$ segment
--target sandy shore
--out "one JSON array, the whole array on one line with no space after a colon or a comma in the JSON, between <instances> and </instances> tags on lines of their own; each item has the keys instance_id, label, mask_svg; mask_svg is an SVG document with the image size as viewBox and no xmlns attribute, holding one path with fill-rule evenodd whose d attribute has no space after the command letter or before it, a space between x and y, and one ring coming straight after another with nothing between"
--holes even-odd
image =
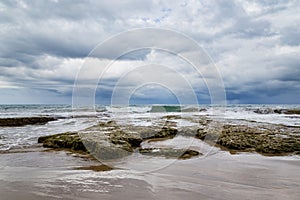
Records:
<instances>
[{"instance_id":1,"label":"sandy shore","mask_svg":"<svg viewBox=\"0 0 300 200\"><path fill-rule=\"evenodd\" d=\"M18 153L0 154L0 190L1 200L24 199L22 200L49 199L162 199L237 199L299 199L300 193L300 160L300 156L266 157L254 153L231 155L227 152L219 151L209 156L196 158L188 160L167 160L159 157L142 159L136 156L132 156L116 164L120 169L102 172L97 172L86 170L74 170L75 167L98 165L98 161L77 157L62 151L43 152L41 148L41 151ZM141 169L146 165L154 170L143 171L131 164L136 162ZM156 168L161 165L165 168Z\"/></svg>"}]
</instances>

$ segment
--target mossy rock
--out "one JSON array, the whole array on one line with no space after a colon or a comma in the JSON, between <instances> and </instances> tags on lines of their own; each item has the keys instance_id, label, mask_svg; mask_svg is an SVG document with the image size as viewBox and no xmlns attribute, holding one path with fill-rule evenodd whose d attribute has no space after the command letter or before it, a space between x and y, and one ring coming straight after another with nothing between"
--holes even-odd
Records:
<instances>
[{"instance_id":1,"label":"mossy rock","mask_svg":"<svg viewBox=\"0 0 300 200\"><path fill-rule=\"evenodd\" d=\"M92 156L93 156L99 160L111 160L123 158L132 154L134 149L129 146L119 145L121 146L115 145L101 145L100 143L96 142L89 142L89 145L85 140L85 145L87 145L90 152Z\"/></svg>"},{"instance_id":2,"label":"mossy rock","mask_svg":"<svg viewBox=\"0 0 300 200\"><path fill-rule=\"evenodd\" d=\"M300 151L300 137L294 134L289 136L286 129L285 131L282 127L274 128L273 130L265 129L257 127L250 127L242 125L224 125L220 133L212 131L211 132L205 129L198 129L196 137L207 142L213 141L214 142L222 147L224 147L229 150L246 151L255 151L262 154L269 154L278 155L296 152ZM283 136L280 135L283 134Z\"/></svg>"},{"instance_id":3,"label":"mossy rock","mask_svg":"<svg viewBox=\"0 0 300 200\"><path fill-rule=\"evenodd\" d=\"M169 127L164 127L159 130L155 129L156 128L152 129L144 130L141 132L141 137L144 139L161 138L171 138L175 137L178 132L179 131L175 128Z\"/></svg>"},{"instance_id":4,"label":"mossy rock","mask_svg":"<svg viewBox=\"0 0 300 200\"><path fill-rule=\"evenodd\" d=\"M43 146L49 148L65 148L73 150L76 150L87 151L87 150L82 142L81 138L79 137L78 133L70 132L66 132L68 133L59 134L48 136L43 136L38 138L38 143L43 143Z\"/></svg>"},{"instance_id":5,"label":"mossy rock","mask_svg":"<svg viewBox=\"0 0 300 200\"><path fill-rule=\"evenodd\" d=\"M114 144L124 144L128 143L131 147L139 147L141 143L143 140L140 136L140 134L136 133L130 133L120 130L114 130L116 131L111 131L111 133L109 135L109 140Z\"/></svg>"}]
</instances>

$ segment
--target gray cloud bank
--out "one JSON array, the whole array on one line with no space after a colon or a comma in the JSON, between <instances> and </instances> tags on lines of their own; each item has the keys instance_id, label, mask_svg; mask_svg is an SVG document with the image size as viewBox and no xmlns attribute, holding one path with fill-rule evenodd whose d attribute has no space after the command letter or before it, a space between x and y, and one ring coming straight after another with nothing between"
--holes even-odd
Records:
<instances>
[{"instance_id":1,"label":"gray cloud bank","mask_svg":"<svg viewBox=\"0 0 300 200\"><path fill-rule=\"evenodd\" d=\"M86 57L96 45L115 34L135 28L151 27L169 29L181 32L192 38L200 44L212 58L218 67L226 89L228 103L299 103L300 95L300 2L296 0L278 0L274 1L252 0L245 0L179 1L141 1L137 0L123 1L82 1L76 0L56 1L0 1L0 103L71 103L72 89L75 78ZM99 103L108 103L114 86L120 76L121 69L128 68L155 60L161 64L177 67L180 72L192 82L202 78L194 76L192 71L178 60L170 56L146 49L125 56L116 61L110 77L106 77L98 88L96 96ZM176 102L171 92L157 86L147 86L138 90L133 96L133 102L144 103L171 103ZM205 83L199 82L193 84L200 103L210 103L209 96ZM109 54L123 44L118 43L107 49L107 54L99 59L104 61L112 59ZM136 42L150 39L138 37ZM129 81L124 87L130 85Z\"/></svg>"}]
</instances>

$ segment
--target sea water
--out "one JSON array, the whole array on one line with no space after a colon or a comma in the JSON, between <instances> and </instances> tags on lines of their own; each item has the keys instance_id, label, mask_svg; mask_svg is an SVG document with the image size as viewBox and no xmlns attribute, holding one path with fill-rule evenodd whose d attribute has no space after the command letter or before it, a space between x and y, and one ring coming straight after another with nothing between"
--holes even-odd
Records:
<instances>
[{"instance_id":1,"label":"sea water","mask_svg":"<svg viewBox=\"0 0 300 200\"><path fill-rule=\"evenodd\" d=\"M85 107L73 109L71 105L0 105L0 118L36 117L47 116L52 116L60 118L56 121L51 121L44 125L30 125L18 127L0 127L0 150L7 150L13 148L19 148L37 143L37 138L41 136L81 130L93 125L103 119L115 120L121 123L132 123L133 125L150 126L154 125L155 121L150 119L157 119L167 115L182 115L186 117L195 118L202 116L206 116L212 118L222 120L222 119L234 121L236 123L241 123L247 121L261 123L280 124L290 126L300 126L300 115L288 114L279 114L273 111L283 109L300 109L300 105L229 105L223 106L201 105L187 105L183 106L173 105L143 105L121 106L111 106L97 105L92 108L85 108ZM192 126L192 122L177 119L177 123L181 126Z\"/></svg>"}]
</instances>

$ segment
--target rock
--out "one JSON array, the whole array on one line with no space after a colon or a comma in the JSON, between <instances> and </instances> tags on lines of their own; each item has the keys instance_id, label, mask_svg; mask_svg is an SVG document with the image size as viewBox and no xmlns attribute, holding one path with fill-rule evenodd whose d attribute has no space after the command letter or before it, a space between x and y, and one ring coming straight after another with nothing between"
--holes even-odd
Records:
<instances>
[{"instance_id":1,"label":"rock","mask_svg":"<svg viewBox=\"0 0 300 200\"><path fill-rule=\"evenodd\" d=\"M197 151L188 149L186 150L185 150L183 154L178 158L181 159L189 159L196 156L203 155L203 154Z\"/></svg>"},{"instance_id":2,"label":"rock","mask_svg":"<svg viewBox=\"0 0 300 200\"><path fill-rule=\"evenodd\" d=\"M38 124L42 125L45 124L50 121L54 121L58 119L59 118L51 117L19 117L17 118L0 118L0 126L8 126L13 127L17 126L34 125Z\"/></svg>"},{"instance_id":3,"label":"rock","mask_svg":"<svg viewBox=\"0 0 300 200\"><path fill-rule=\"evenodd\" d=\"M282 114L284 110L282 109L274 109L274 113L278 114Z\"/></svg>"},{"instance_id":4,"label":"rock","mask_svg":"<svg viewBox=\"0 0 300 200\"><path fill-rule=\"evenodd\" d=\"M142 132L141 131L141 136L143 139L160 138L171 138L175 137L178 132L179 131L175 128L169 127L164 127L157 131L157 129L147 129Z\"/></svg>"},{"instance_id":5,"label":"rock","mask_svg":"<svg viewBox=\"0 0 300 200\"><path fill-rule=\"evenodd\" d=\"M88 151L92 155L98 159L103 160L119 159L129 155L133 153L135 148L138 148L143 140L154 138L173 138L178 132L176 128L166 126L162 128L158 127L132 126L125 126L127 125L120 126L114 121L110 121L106 122L100 122L99 124L77 132L70 132L48 136L39 137L38 142L43 144L44 147L53 148L66 148L72 150ZM170 125L171 123L167 124Z\"/></svg>"},{"instance_id":6,"label":"rock","mask_svg":"<svg viewBox=\"0 0 300 200\"><path fill-rule=\"evenodd\" d=\"M261 114L273 114L274 112L274 110L270 108L266 108L264 109L257 109L253 111L254 113Z\"/></svg>"},{"instance_id":7,"label":"rock","mask_svg":"<svg viewBox=\"0 0 300 200\"><path fill-rule=\"evenodd\" d=\"M77 170L90 170L98 172L103 171L108 171L113 170L113 168L109 166L105 165L97 165L95 166L91 166L77 167L72 169Z\"/></svg>"},{"instance_id":8,"label":"rock","mask_svg":"<svg viewBox=\"0 0 300 200\"><path fill-rule=\"evenodd\" d=\"M106 160L117 159L125 157L133 153L134 149L139 146L143 139L136 133L131 133L123 131L114 121L110 121L106 123L100 123L97 125L88 128L79 132L79 134L84 144L90 153L95 157L100 160Z\"/></svg>"},{"instance_id":9,"label":"rock","mask_svg":"<svg viewBox=\"0 0 300 200\"><path fill-rule=\"evenodd\" d=\"M128 145L128 143L120 145L121 144L116 144L104 142L85 141L83 142L88 150L89 150L90 154L99 160L104 161L118 159L123 158L132 154L133 152L133 148Z\"/></svg>"},{"instance_id":10,"label":"rock","mask_svg":"<svg viewBox=\"0 0 300 200\"><path fill-rule=\"evenodd\" d=\"M292 153L300 151L300 139L296 140L293 138L277 138L276 140L272 139L265 140L254 148L258 152L265 154L281 154Z\"/></svg>"},{"instance_id":11,"label":"rock","mask_svg":"<svg viewBox=\"0 0 300 200\"><path fill-rule=\"evenodd\" d=\"M296 109L275 109L273 110L269 108L265 108L267 109L257 109L252 112L254 112L258 114L274 114L272 113L281 114L294 114L298 115L300 114L300 110Z\"/></svg>"},{"instance_id":12,"label":"rock","mask_svg":"<svg viewBox=\"0 0 300 200\"><path fill-rule=\"evenodd\" d=\"M300 110L292 109L291 110L287 110L282 113L286 114L293 114L300 115Z\"/></svg>"},{"instance_id":13,"label":"rock","mask_svg":"<svg viewBox=\"0 0 300 200\"><path fill-rule=\"evenodd\" d=\"M78 132L70 132L48 136L45 136L38 138L38 142L43 144L44 147L53 148L66 148L72 150L76 150L87 151L91 154L98 159L105 160L116 159L124 157L129 155L133 152L134 148L139 147L142 139L138 133L125 132L117 126L116 122L110 121L106 123L101 123Z\"/></svg>"},{"instance_id":14,"label":"rock","mask_svg":"<svg viewBox=\"0 0 300 200\"><path fill-rule=\"evenodd\" d=\"M196 151L188 149L182 149L164 148L140 148L139 151L140 154L151 156L162 156L168 158L169 158L188 159L200 155L200 153Z\"/></svg>"},{"instance_id":15,"label":"rock","mask_svg":"<svg viewBox=\"0 0 300 200\"><path fill-rule=\"evenodd\" d=\"M276 109L275 108L274 113L281 114L294 114L299 115L300 114L300 110L294 109Z\"/></svg>"},{"instance_id":16,"label":"rock","mask_svg":"<svg viewBox=\"0 0 300 200\"><path fill-rule=\"evenodd\" d=\"M125 142L126 143L121 145L119 144L115 144L111 143L108 139L102 138L97 140L92 139L88 137L80 137L78 133L73 133L67 132L69 133L65 133L48 136L39 137L38 142L43 144L43 146L49 148L53 148L68 149L78 151L89 152L90 154L98 159L105 160L115 159L124 157L130 155L133 151L133 150L129 143Z\"/></svg>"},{"instance_id":17,"label":"rock","mask_svg":"<svg viewBox=\"0 0 300 200\"><path fill-rule=\"evenodd\" d=\"M224 125L221 132L210 132L204 129L199 129L196 137L200 139L208 142L212 141L217 143L217 144L230 150L245 151L255 151L259 153L266 154L278 154L276 155L291 153L300 151L300 134L287 134L291 131L295 131L299 133L299 130L291 129L287 127L279 127L271 129L265 129L257 127L250 127L242 125Z\"/></svg>"},{"instance_id":18,"label":"rock","mask_svg":"<svg viewBox=\"0 0 300 200\"><path fill-rule=\"evenodd\" d=\"M68 133L59 134L48 136L43 136L38 138L38 143L43 143L43 146L47 148L65 148L73 150L87 151L81 139L78 134L79 133L73 132L66 132Z\"/></svg>"},{"instance_id":19,"label":"rock","mask_svg":"<svg viewBox=\"0 0 300 200\"><path fill-rule=\"evenodd\" d=\"M110 133L110 138L109 138L112 143L116 144L120 143L120 144L125 142L129 143L131 147L139 147L142 141L143 141L139 134L131 133L127 133L123 131L119 131L115 132L114 131L111 135Z\"/></svg>"},{"instance_id":20,"label":"rock","mask_svg":"<svg viewBox=\"0 0 300 200\"><path fill-rule=\"evenodd\" d=\"M93 156L101 160L108 160L122 158L132 154L140 145L144 140L152 139L154 141L160 139L168 139L179 135L187 137L196 137L212 145L217 144L224 149L238 151L254 151L266 155L294 154L300 151L300 128L281 125L266 125L255 123L252 126L227 124L224 126L222 122L212 121L206 118L195 119L195 122L201 121L198 126L182 127L174 127L173 121L168 121L162 128L158 126L144 126L118 125L115 121L101 122L99 124L77 132L70 132L48 136L39 137L38 142L43 144L44 147L55 148L66 148L72 150L88 151ZM138 149L143 154L151 153L155 155L166 155L172 157L171 155L176 155L175 158L180 153L184 155L182 159L193 153L185 153L181 150L165 149Z\"/></svg>"},{"instance_id":21,"label":"rock","mask_svg":"<svg viewBox=\"0 0 300 200\"><path fill-rule=\"evenodd\" d=\"M217 140L220 136L219 134L212 131L209 131L204 128L199 128L197 131L196 135L194 136L197 138L202 140L211 141L215 141L213 142L217 141Z\"/></svg>"}]
</instances>

